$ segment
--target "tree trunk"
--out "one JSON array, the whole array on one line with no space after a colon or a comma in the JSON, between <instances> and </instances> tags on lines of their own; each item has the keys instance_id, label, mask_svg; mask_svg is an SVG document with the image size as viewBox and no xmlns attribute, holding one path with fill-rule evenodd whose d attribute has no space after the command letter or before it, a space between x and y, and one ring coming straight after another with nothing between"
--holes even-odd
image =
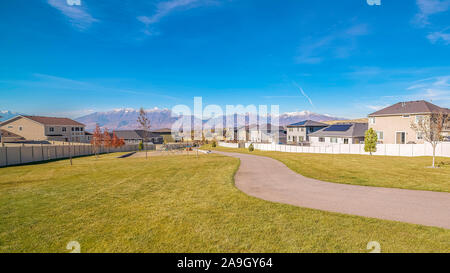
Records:
<instances>
[{"instance_id":1,"label":"tree trunk","mask_svg":"<svg viewBox=\"0 0 450 273\"><path fill-rule=\"evenodd\" d=\"M433 144L433 163L432 167L435 168L435 154L436 146L437 145Z\"/></svg>"}]
</instances>

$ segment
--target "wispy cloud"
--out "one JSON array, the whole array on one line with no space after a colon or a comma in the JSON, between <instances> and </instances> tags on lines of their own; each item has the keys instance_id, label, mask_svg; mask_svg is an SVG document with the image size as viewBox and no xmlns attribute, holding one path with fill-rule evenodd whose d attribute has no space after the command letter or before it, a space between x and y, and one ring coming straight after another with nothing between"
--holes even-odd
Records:
<instances>
[{"instance_id":1,"label":"wispy cloud","mask_svg":"<svg viewBox=\"0 0 450 273\"><path fill-rule=\"evenodd\" d=\"M314 105L312 101L308 95L306 94L302 87L301 87L295 82L294 81L294 85L299 89L301 93L308 101L310 105L314 107Z\"/></svg>"},{"instance_id":2,"label":"wispy cloud","mask_svg":"<svg viewBox=\"0 0 450 273\"><path fill-rule=\"evenodd\" d=\"M178 98L157 93L145 90L139 90L123 88L111 87L101 85L94 83L83 81L75 80L67 78L44 74L35 73L33 74L34 78L33 80L8 81L0 80L0 83L4 83L15 86L34 88L34 89L39 88L47 90L52 89L60 91L64 90L78 93L83 92L92 92L107 93L126 94L140 96L151 96L163 98L171 100L178 100Z\"/></svg>"},{"instance_id":3,"label":"wispy cloud","mask_svg":"<svg viewBox=\"0 0 450 273\"><path fill-rule=\"evenodd\" d=\"M450 8L450 0L416 0L419 10L419 12L420 13L416 14L414 22L419 26L423 27L430 24L429 19L430 16L436 14L448 11Z\"/></svg>"},{"instance_id":4,"label":"wispy cloud","mask_svg":"<svg viewBox=\"0 0 450 273\"><path fill-rule=\"evenodd\" d=\"M68 18L69 22L78 30L83 31L89 28L94 22L98 22L99 20L93 17L87 10L87 7L83 1L81 6L75 5L68 5L66 0L48 0L47 3L54 8L60 11L64 15Z\"/></svg>"},{"instance_id":5,"label":"wispy cloud","mask_svg":"<svg viewBox=\"0 0 450 273\"><path fill-rule=\"evenodd\" d=\"M329 34L320 37L305 39L299 49L299 53L295 60L299 63L312 64L316 64L320 63L328 56L332 58L346 58L350 56L351 51L356 48L356 38L362 36L366 35L369 33L367 25L363 24L358 24L342 30L333 32Z\"/></svg>"},{"instance_id":6,"label":"wispy cloud","mask_svg":"<svg viewBox=\"0 0 450 273\"><path fill-rule=\"evenodd\" d=\"M216 3L215 1L211 0L172 0L168 1L160 2L156 5L156 10L153 15L147 16L137 16L137 20L144 24L147 28L143 32L148 35L153 35L156 33L151 30L151 26L161 21L165 17L169 15L175 11L185 9L189 9L209 4Z\"/></svg>"},{"instance_id":7,"label":"wispy cloud","mask_svg":"<svg viewBox=\"0 0 450 273\"><path fill-rule=\"evenodd\" d=\"M434 44L440 42L445 43L443 44L449 45L450 43L450 33L445 32L450 28L447 28L441 31L435 32L430 33L427 37L430 42Z\"/></svg>"}]
</instances>

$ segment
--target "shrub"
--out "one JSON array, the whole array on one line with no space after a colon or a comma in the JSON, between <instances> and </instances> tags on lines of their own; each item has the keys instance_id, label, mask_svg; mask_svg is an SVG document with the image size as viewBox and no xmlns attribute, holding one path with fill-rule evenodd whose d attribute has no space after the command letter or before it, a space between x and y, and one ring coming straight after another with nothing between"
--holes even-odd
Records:
<instances>
[{"instance_id":1,"label":"shrub","mask_svg":"<svg viewBox=\"0 0 450 273\"><path fill-rule=\"evenodd\" d=\"M247 149L251 152L255 151L254 150L254 148L253 144L250 144L249 148Z\"/></svg>"},{"instance_id":2,"label":"shrub","mask_svg":"<svg viewBox=\"0 0 450 273\"><path fill-rule=\"evenodd\" d=\"M144 145L142 141L140 142L138 147L139 151L142 151L144 149Z\"/></svg>"},{"instance_id":3,"label":"shrub","mask_svg":"<svg viewBox=\"0 0 450 273\"><path fill-rule=\"evenodd\" d=\"M378 143L377 133L371 128L365 132L365 144L364 148L365 152L369 152L371 156L372 154L373 153L377 151L377 141Z\"/></svg>"},{"instance_id":4,"label":"shrub","mask_svg":"<svg viewBox=\"0 0 450 273\"><path fill-rule=\"evenodd\" d=\"M217 147L217 145L216 141L214 141L213 140L212 145L213 148Z\"/></svg>"}]
</instances>

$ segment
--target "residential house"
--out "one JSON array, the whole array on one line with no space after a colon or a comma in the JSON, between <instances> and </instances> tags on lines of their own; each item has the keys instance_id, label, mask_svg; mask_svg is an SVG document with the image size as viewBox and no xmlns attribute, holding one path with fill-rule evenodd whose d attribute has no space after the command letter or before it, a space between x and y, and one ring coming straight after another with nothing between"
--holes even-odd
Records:
<instances>
[{"instance_id":1,"label":"residential house","mask_svg":"<svg viewBox=\"0 0 450 273\"><path fill-rule=\"evenodd\" d=\"M423 118L432 114L443 113L450 114L450 109L440 107L424 100L417 101L401 102L382 109L369 115L369 128L373 128L377 133L379 142L386 144L402 144L415 143L419 144L424 143L423 135L411 128L411 125ZM443 135L450 136L450 128L447 128Z\"/></svg>"},{"instance_id":2,"label":"residential house","mask_svg":"<svg viewBox=\"0 0 450 273\"><path fill-rule=\"evenodd\" d=\"M243 126L239 128L238 129L237 136L237 140L240 142L246 142L250 141L250 126Z\"/></svg>"},{"instance_id":3,"label":"residential house","mask_svg":"<svg viewBox=\"0 0 450 273\"><path fill-rule=\"evenodd\" d=\"M310 120L306 120L304 121L288 125L287 128L287 143L290 144L297 144L307 142L309 142L309 135L314 132L315 132L328 126L327 124Z\"/></svg>"},{"instance_id":4,"label":"residential house","mask_svg":"<svg viewBox=\"0 0 450 273\"><path fill-rule=\"evenodd\" d=\"M85 129L85 125L83 124L68 118L53 117L33 116L28 116L20 115L0 123L0 129L4 130L10 133L21 137L28 141L66 141L86 143L90 140L86 136Z\"/></svg>"},{"instance_id":5,"label":"residential house","mask_svg":"<svg viewBox=\"0 0 450 273\"><path fill-rule=\"evenodd\" d=\"M329 126L313 133L309 134L309 137L311 145L344 144L358 144L363 143L365 137L365 133L368 129L368 123L349 123L347 124L338 124Z\"/></svg>"},{"instance_id":6,"label":"residential house","mask_svg":"<svg viewBox=\"0 0 450 273\"><path fill-rule=\"evenodd\" d=\"M151 143L156 144L161 144L164 142L163 137L159 135L149 131L143 130L116 130L118 131L114 131L114 132L119 139L123 139L126 145L127 144L138 144L142 142L147 144ZM147 139L147 141L144 140ZM112 137L112 132L111 135Z\"/></svg>"},{"instance_id":7,"label":"residential house","mask_svg":"<svg viewBox=\"0 0 450 273\"><path fill-rule=\"evenodd\" d=\"M151 132L162 137L164 142L168 143L173 142L175 142L175 138L172 135L172 130L168 128L164 128L162 129L154 130Z\"/></svg>"},{"instance_id":8,"label":"residential house","mask_svg":"<svg viewBox=\"0 0 450 273\"><path fill-rule=\"evenodd\" d=\"M262 143L268 143L285 144L286 142L286 133L283 127L270 124L264 124L262 125L254 125L249 127L250 136L250 140L251 142Z\"/></svg>"}]
</instances>

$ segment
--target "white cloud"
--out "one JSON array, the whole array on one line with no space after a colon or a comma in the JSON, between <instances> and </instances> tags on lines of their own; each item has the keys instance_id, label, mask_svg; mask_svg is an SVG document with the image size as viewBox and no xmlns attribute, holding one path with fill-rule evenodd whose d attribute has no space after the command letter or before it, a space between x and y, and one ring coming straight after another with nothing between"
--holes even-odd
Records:
<instances>
[{"instance_id":1,"label":"white cloud","mask_svg":"<svg viewBox=\"0 0 450 273\"><path fill-rule=\"evenodd\" d=\"M89 13L88 13L86 8L84 4L80 6L76 5L68 5L66 0L47 0L48 4L59 11L68 18L70 23L76 28L81 31L88 29L94 22L98 22L99 20L95 18Z\"/></svg>"},{"instance_id":2,"label":"white cloud","mask_svg":"<svg viewBox=\"0 0 450 273\"><path fill-rule=\"evenodd\" d=\"M415 18L415 22L420 26L424 26L430 24L429 19L430 16L439 13L449 10L450 6L450 0L417 0L416 2L418 6L419 10L419 12L416 16Z\"/></svg>"},{"instance_id":3,"label":"white cloud","mask_svg":"<svg viewBox=\"0 0 450 273\"><path fill-rule=\"evenodd\" d=\"M448 76L443 76L424 79L416 82L414 84L407 88L407 90L414 90L415 93L408 96L413 99L422 99L438 101L450 101L450 75L446 75Z\"/></svg>"},{"instance_id":4,"label":"white cloud","mask_svg":"<svg viewBox=\"0 0 450 273\"><path fill-rule=\"evenodd\" d=\"M444 44L449 45L450 43L450 33L447 33L445 32L447 29L444 30L439 32L434 32L430 33L427 37L430 42L434 44L440 42L438 41L442 41Z\"/></svg>"},{"instance_id":5,"label":"white cloud","mask_svg":"<svg viewBox=\"0 0 450 273\"><path fill-rule=\"evenodd\" d=\"M169 15L173 12L177 10L184 9L189 9L208 4L217 3L213 0L171 0L169 1L159 2L156 7L156 10L154 14L150 16L137 16L137 20L144 24L147 28L143 32L148 35L153 35L156 33L150 30L150 26L155 24L161 21L165 17Z\"/></svg>"}]
</instances>

